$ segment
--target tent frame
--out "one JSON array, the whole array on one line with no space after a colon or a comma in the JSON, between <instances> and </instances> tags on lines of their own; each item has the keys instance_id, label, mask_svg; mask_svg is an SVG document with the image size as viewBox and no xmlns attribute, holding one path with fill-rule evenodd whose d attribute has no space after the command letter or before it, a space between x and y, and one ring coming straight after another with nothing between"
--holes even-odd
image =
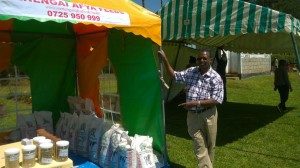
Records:
<instances>
[{"instance_id":1,"label":"tent frame","mask_svg":"<svg viewBox=\"0 0 300 168\"><path fill-rule=\"evenodd\" d=\"M295 55L297 59L297 62L298 70L300 70L300 58L298 50L298 48L295 38L294 34L292 32L290 33L294 48Z\"/></svg>"},{"instance_id":2,"label":"tent frame","mask_svg":"<svg viewBox=\"0 0 300 168\"><path fill-rule=\"evenodd\" d=\"M162 151L163 157L163 163L164 167L168 168L169 167L167 155L167 151L166 136L166 132L165 115L165 101L163 96L164 94L163 95L164 91L164 88L163 88L165 85L164 81L161 81L161 100L162 118L163 134L163 153ZM160 70L159 73L160 79L163 79L163 62L161 57L159 60L159 66ZM162 47L160 47L160 51L162 51Z\"/></svg>"}]
</instances>

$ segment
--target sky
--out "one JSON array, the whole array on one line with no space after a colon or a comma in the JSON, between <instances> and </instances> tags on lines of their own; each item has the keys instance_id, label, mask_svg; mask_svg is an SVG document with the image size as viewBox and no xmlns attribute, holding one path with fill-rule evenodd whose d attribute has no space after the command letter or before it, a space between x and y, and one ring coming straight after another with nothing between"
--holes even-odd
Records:
<instances>
[{"instance_id":1,"label":"sky","mask_svg":"<svg viewBox=\"0 0 300 168\"><path fill-rule=\"evenodd\" d=\"M155 13L156 12L161 8L161 0L145 0L145 8L146 8L151 11ZM142 6L142 0L131 0L133 1L141 6ZM167 2L169 1L167 0L163 0L163 5Z\"/></svg>"}]
</instances>

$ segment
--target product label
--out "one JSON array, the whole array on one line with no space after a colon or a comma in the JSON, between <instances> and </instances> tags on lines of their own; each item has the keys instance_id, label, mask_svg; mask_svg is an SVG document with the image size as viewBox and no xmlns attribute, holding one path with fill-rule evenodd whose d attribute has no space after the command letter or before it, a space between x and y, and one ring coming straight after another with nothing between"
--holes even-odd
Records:
<instances>
[{"instance_id":1,"label":"product label","mask_svg":"<svg viewBox=\"0 0 300 168\"><path fill-rule=\"evenodd\" d=\"M9 161L17 161L15 160L19 159L19 154L13 154L15 155L10 155L9 157Z\"/></svg>"},{"instance_id":2,"label":"product label","mask_svg":"<svg viewBox=\"0 0 300 168\"><path fill-rule=\"evenodd\" d=\"M43 158L45 157L41 158L41 162L45 164L50 164L52 162L52 158Z\"/></svg>"},{"instance_id":3,"label":"product label","mask_svg":"<svg viewBox=\"0 0 300 168\"><path fill-rule=\"evenodd\" d=\"M44 149L40 151L41 159L41 163L46 164L48 164L52 162L52 149Z\"/></svg>"},{"instance_id":4,"label":"product label","mask_svg":"<svg viewBox=\"0 0 300 168\"><path fill-rule=\"evenodd\" d=\"M68 157L68 149L60 149L59 152L58 156L61 157Z\"/></svg>"},{"instance_id":5,"label":"product label","mask_svg":"<svg viewBox=\"0 0 300 168\"><path fill-rule=\"evenodd\" d=\"M35 152L33 151L28 153L23 153L23 156L25 160L31 159L35 157Z\"/></svg>"}]
</instances>

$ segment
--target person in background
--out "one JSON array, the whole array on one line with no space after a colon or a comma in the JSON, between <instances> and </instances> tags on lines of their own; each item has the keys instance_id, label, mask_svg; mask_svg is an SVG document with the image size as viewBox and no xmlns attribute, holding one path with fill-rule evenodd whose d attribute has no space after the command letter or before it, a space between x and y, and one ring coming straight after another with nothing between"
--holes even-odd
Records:
<instances>
[{"instance_id":1,"label":"person in background","mask_svg":"<svg viewBox=\"0 0 300 168\"><path fill-rule=\"evenodd\" d=\"M217 109L216 105L222 103L223 99L223 84L222 80L220 76L216 71L211 68L211 56L209 51L200 51L197 59L198 63L198 66L189 68L183 71L178 72L173 70L163 50L158 51L158 55L162 58L164 64L167 72L176 82L185 84L187 89L186 98L186 102L182 103L178 105L184 107L188 111L187 115L187 119L188 133L192 137L194 146L194 152L198 160L198 168L212 168L213 166L214 155L217 131L217 120L218 116Z\"/></svg>"},{"instance_id":2,"label":"person in background","mask_svg":"<svg viewBox=\"0 0 300 168\"><path fill-rule=\"evenodd\" d=\"M280 60L277 69L275 69L274 80L274 91L278 90L280 97L280 102L277 107L280 112L286 111L286 102L288 99L289 95L289 91L292 92L292 89L288 74L287 67L287 62L284 60Z\"/></svg>"},{"instance_id":3,"label":"person in background","mask_svg":"<svg viewBox=\"0 0 300 168\"><path fill-rule=\"evenodd\" d=\"M277 69L279 65L278 59L276 58L275 57L274 66L275 64L275 69Z\"/></svg>"},{"instance_id":4,"label":"person in background","mask_svg":"<svg viewBox=\"0 0 300 168\"><path fill-rule=\"evenodd\" d=\"M190 56L189 62L186 66L185 68L187 69L191 67L197 66L198 65L196 61L196 57L192 56ZM185 96L187 89L187 87L184 87L181 92L183 96L184 95Z\"/></svg>"},{"instance_id":5,"label":"person in background","mask_svg":"<svg viewBox=\"0 0 300 168\"><path fill-rule=\"evenodd\" d=\"M186 65L186 69L191 67L199 65L196 63L196 58L194 56L190 56L189 61L190 62Z\"/></svg>"},{"instance_id":6,"label":"person in background","mask_svg":"<svg viewBox=\"0 0 300 168\"><path fill-rule=\"evenodd\" d=\"M218 47L215 53L215 58L217 61L217 66L216 70L221 77L223 81L224 90L224 94L223 98L224 96L223 102L227 102L226 79L226 71L227 61L227 57L225 52L223 48L222 47Z\"/></svg>"}]
</instances>

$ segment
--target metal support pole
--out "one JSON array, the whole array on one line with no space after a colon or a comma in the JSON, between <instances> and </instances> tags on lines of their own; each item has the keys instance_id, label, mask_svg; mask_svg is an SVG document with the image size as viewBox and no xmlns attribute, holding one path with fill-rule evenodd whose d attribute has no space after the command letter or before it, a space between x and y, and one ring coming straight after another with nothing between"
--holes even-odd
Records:
<instances>
[{"instance_id":1,"label":"metal support pole","mask_svg":"<svg viewBox=\"0 0 300 168\"><path fill-rule=\"evenodd\" d=\"M17 67L18 66L14 65L15 79L15 90L14 97L16 102L15 106L16 104L15 108L16 106L16 116L18 114L19 110L18 94L18 79L19 81L18 76Z\"/></svg>"},{"instance_id":2,"label":"metal support pole","mask_svg":"<svg viewBox=\"0 0 300 168\"><path fill-rule=\"evenodd\" d=\"M297 67L299 71L300 69L300 59L298 49L298 47L293 33L291 32L290 34L291 36L294 48L294 50L297 60Z\"/></svg>"},{"instance_id":3,"label":"metal support pole","mask_svg":"<svg viewBox=\"0 0 300 168\"><path fill-rule=\"evenodd\" d=\"M162 113L163 135L163 160L164 164L163 162L164 167L169 167L167 159L167 153L166 138L166 134L165 117L165 108L164 104L165 106L164 95L164 85L162 81L161 82L161 101L162 99L161 105ZM163 66L162 59L161 56L159 60L160 66L160 73L159 73L161 80L163 77ZM160 52L162 49L162 47L160 47Z\"/></svg>"}]
</instances>

